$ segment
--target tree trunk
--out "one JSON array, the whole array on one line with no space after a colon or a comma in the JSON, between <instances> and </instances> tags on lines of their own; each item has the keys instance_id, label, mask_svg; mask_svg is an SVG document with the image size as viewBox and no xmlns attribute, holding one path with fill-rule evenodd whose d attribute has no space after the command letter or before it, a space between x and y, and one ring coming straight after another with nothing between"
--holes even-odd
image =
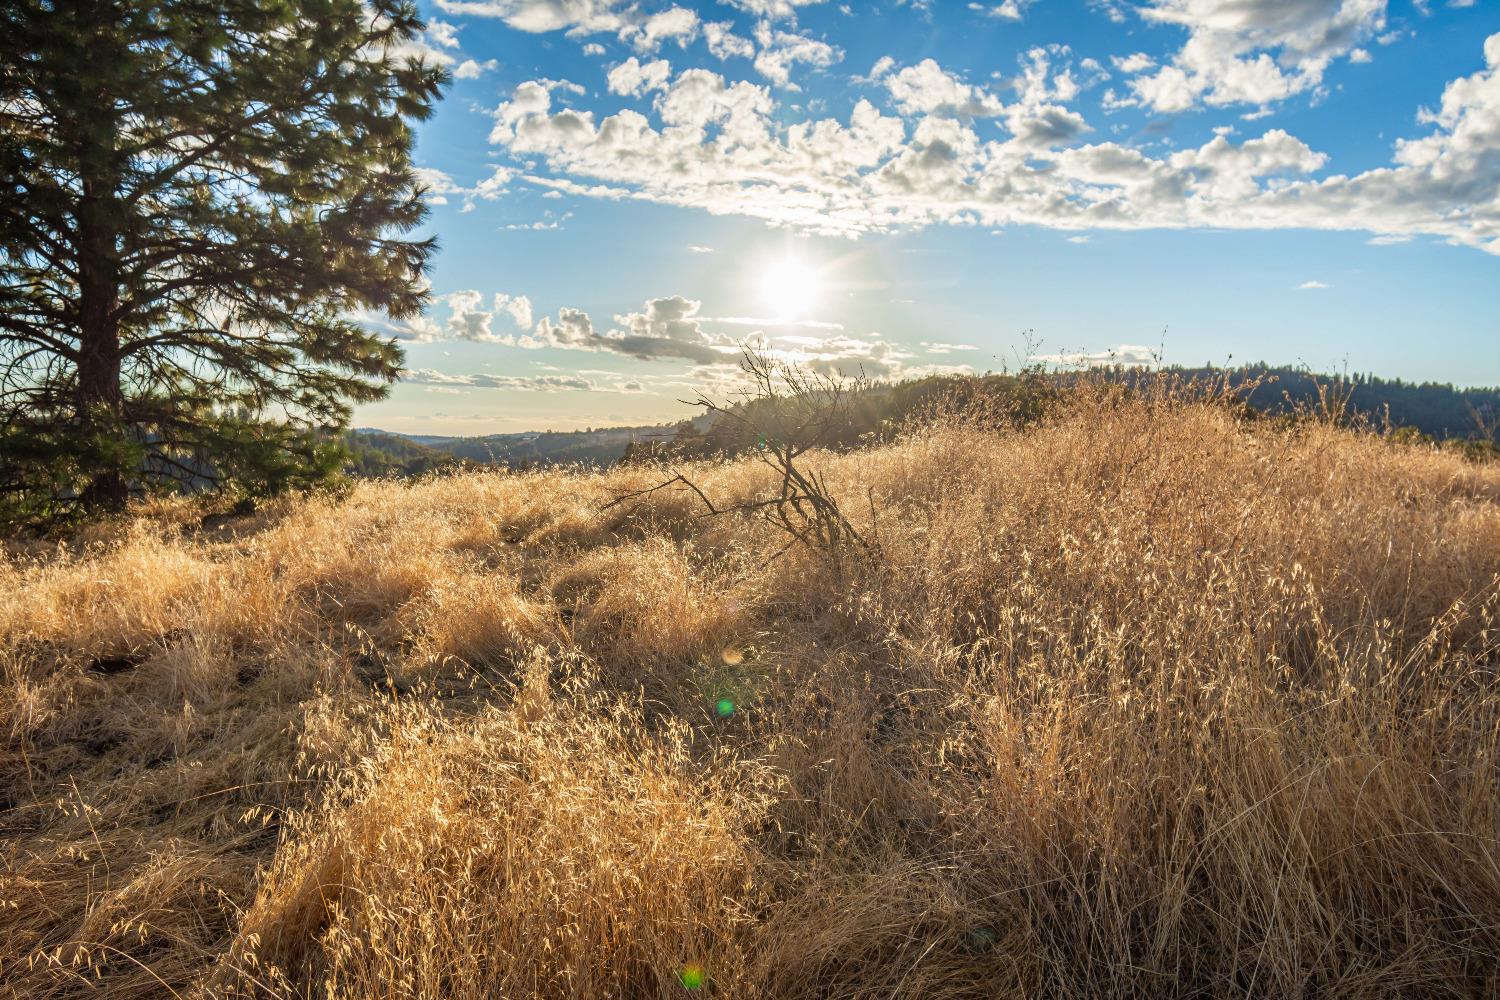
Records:
<instances>
[{"instance_id":1,"label":"tree trunk","mask_svg":"<svg viewBox=\"0 0 1500 1000\"><path fill-rule=\"evenodd\" d=\"M116 312L119 303L118 168L114 126L118 124L104 86L95 92L96 105L84 114L77 148L82 195L76 210L79 344L76 389L76 417L93 465L92 478L81 496L90 510L113 512L123 509L129 496L122 456L126 442L125 406L121 376L120 324Z\"/></svg>"},{"instance_id":2,"label":"tree trunk","mask_svg":"<svg viewBox=\"0 0 1500 1000\"><path fill-rule=\"evenodd\" d=\"M128 486L116 449L97 445L123 441L125 430L123 393L121 382L121 348L117 321L113 317L118 295L117 285L105 275L89 272L94 269L87 265L80 269L80 343L77 377L77 414L81 431L88 440L95 464L93 475L81 498L89 509L111 512L122 510L128 498ZM86 260L93 255L86 249L81 256Z\"/></svg>"}]
</instances>

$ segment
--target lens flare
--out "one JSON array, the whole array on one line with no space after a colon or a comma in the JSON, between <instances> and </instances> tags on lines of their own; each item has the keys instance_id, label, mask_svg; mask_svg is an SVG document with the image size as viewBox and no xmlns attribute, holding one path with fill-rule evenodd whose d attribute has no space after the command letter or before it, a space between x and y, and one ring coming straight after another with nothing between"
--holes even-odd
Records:
<instances>
[{"instance_id":1,"label":"lens flare","mask_svg":"<svg viewBox=\"0 0 1500 1000\"><path fill-rule=\"evenodd\" d=\"M717 700L715 707L716 713L722 718L727 718L734 714L737 706L732 698L724 697Z\"/></svg>"},{"instance_id":2,"label":"lens flare","mask_svg":"<svg viewBox=\"0 0 1500 1000\"><path fill-rule=\"evenodd\" d=\"M679 981L684 988L691 991L695 991L701 988L706 981L706 973L704 967L697 963L687 963L679 972Z\"/></svg>"}]
</instances>

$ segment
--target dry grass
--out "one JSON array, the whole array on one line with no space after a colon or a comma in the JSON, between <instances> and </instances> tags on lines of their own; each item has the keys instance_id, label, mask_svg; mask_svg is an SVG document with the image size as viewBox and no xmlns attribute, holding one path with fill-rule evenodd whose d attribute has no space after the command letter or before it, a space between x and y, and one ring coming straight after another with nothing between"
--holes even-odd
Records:
<instances>
[{"instance_id":1,"label":"dry grass","mask_svg":"<svg viewBox=\"0 0 1500 1000\"><path fill-rule=\"evenodd\" d=\"M227 532L200 531L189 506L164 503L64 547L14 545L0 575L0 994L22 997L673 997L696 991L725 997L1496 996L1500 948L1500 680L1495 677L1500 578L1500 469L1325 427L1245 427L1214 405L1083 394L1056 420L1014 435L946 421L884 448L817 460L862 536L878 540L879 560L836 573L805 551L766 564L782 540L756 521L697 517L693 497L659 492L632 509L598 510L613 494L652 483L655 471L452 476L410 485L364 484L346 498L289 503ZM768 483L749 462L699 468L696 479L720 498L747 498Z\"/></svg>"}]
</instances>

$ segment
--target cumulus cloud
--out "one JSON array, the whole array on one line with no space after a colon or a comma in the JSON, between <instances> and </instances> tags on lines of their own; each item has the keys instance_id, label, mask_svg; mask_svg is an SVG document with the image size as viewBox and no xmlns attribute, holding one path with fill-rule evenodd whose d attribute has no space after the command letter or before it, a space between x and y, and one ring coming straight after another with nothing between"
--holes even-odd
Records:
<instances>
[{"instance_id":1,"label":"cumulus cloud","mask_svg":"<svg viewBox=\"0 0 1500 1000\"><path fill-rule=\"evenodd\" d=\"M1001 115L1005 109L1001 100L983 89L963 82L956 76L944 70L935 60L928 58L913 66L889 73L890 65L878 62L872 71L872 76L885 74L883 82L897 108L906 115L926 114L967 117L991 117Z\"/></svg>"},{"instance_id":2,"label":"cumulus cloud","mask_svg":"<svg viewBox=\"0 0 1500 1000\"><path fill-rule=\"evenodd\" d=\"M1111 57L1111 64L1118 70L1125 73L1133 74L1140 73L1155 67L1156 63L1155 59L1143 52L1138 52L1124 57L1116 56Z\"/></svg>"},{"instance_id":3,"label":"cumulus cloud","mask_svg":"<svg viewBox=\"0 0 1500 1000\"><path fill-rule=\"evenodd\" d=\"M479 342L495 340L491 327L493 312L482 309L483 295L474 289L451 293L447 299L451 312L447 330L454 338Z\"/></svg>"},{"instance_id":4,"label":"cumulus cloud","mask_svg":"<svg viewBox=\"0 0 1500 1000\"><path fill-rule=\"evenodd\" d=\"M730 22L706 22L702 27L704 40L711 54L716 58L722 60L733 58L752 58L755 54L754 44L748 39L736 34L731 30L733 26Z\"/></svg>"},{"instance_id":5,"label":"cumulus cloud","mask_svg":"<svg viewBox=\"0 0 1500 1000\"><path fill-rule=\"evenodd\" d=\"M425 37L434 44L446 48L459 48L458 33L459 29L456 25L437 19L432 19L428 24L425 31Z\"/></svg>"},{"instance_id":6,"label":"cumulus cloud","mask_svg":"<svg viewBox=\"0 0 1500 1000\"><path fill-rule=\"evenodd\" d=\"M773 20L795 18L797 8L814 5L823 2L823 0L727 0L732 6L758 17Z\"/></svg>"},{"instance_id":7,"label":"cumulus cloud","mask_svg":"<svg viewBox=\"0 0 1500 1000\"><path fill-rule=\"evenodd\" d=\"M1298 285L1298 290L1317 290L1326 289L1332 286L1320 281L1314 280L1309 280Z\"/></svg>"},{"instance_id":8,"label":"cumulus cloud","mask_svg":"<svg viewBox=\"0 0 1500 1000\"><path fill-rule=\"evenodd\" d=\"M530 315L530 303L522 297L494 296L492 308L486 308L484 297L476 292L461 292L448 297L454 304L453 332L466 338L530 349L546 348L611 354L643 361L687 361L703 373L732 368L743 346L750 343L779 359L799 363L817 371L882 378L906 377L932 371L968 370L966 366L907 366L914 354L874 334L858 337L845 334L840 324L808 320L788 322L740 317L706 317L701 314L701 302L678 294L646 300L639 309L616 314L607 330L599 328L587 311L566 307L540 319L530 333L518 336L496 334L489 328L495 314L524 302L524 312L511 312L518 324ZM975 348L963 344L926 344L931 355ZM617 381L611 385L613 391L639 391ZM718 332L721 327L749 327L748 331ZM582 371L578 375L612 374ZM455 385L451 380L433 384Z\"/></svg>"},{"instance_id":9,"label":"cumulus cloud","mask_svg":"<svg viewBox=\"0 0 1500 1000\"><path fill-rule=\"evenodd\" d=\"M556 231L561 229L563 220L553 219L542 219L527 223L508 223L500 228L509 231Z\"/></svg>"},{"instance_id":10,"label":"cumulus cloud","mask_svg":"<svg viewBox=\"0 0 1500 1000\"><path fill-rule=\"evenodd\" d=\"M520 346L543 347L608 352L645 360L676 358L707 364L717 363L738 349L733 339L706 333L699 317L700 302L678 295L647 300L639 311L615 315L615 326L606 331L598 331L588 313L572 308L559 309L556 320L546 316L538 323L532 337Z\"/></svg>"},{"instance_id":11,"label":"cumulus cloud","mask_svg":"<svg viewBox=\"0 0 1500 1000\"><path fill-rule=\"evenodd\" d=\"M781 87L790 87L790 75L794 64L801 63L817 68L825 68L843 59L842 50L804 34L773 29L766 20L757 25L755 35L760 48L754 59L754 67L761 75Z\"/></svg>"},{"instance_id":12,"label":"cumulus cloud","mask_svg":"<svg viewBox=\"0 0 1500 1000\"><path fill-rule=\"evenodd\" d=\"M607 76L607 86L610 92L619 95L636 96L656 90L664 90L671 73L670 64L664 58L642 65L634 55L624 62L614 67Z\"/></svg>"},{"instance_id":13,"label":"cumulus cloud","mask_svg":"<svg viewBox=\"0 0 1500 1000\"><path fill-rule=\"evenodd\" d=\"M457 79L477 79L486 72L494 71L499 65L498 60L490 59L480 62L473 59L466 59L455 67L453 71L454 75Z\"/></svg>"},{"instance_id":14,"label":"cumulus cloud","mask_svg":"<svg viewBox=\"0 0 1500 1000\"><path fill-rule=\"evenodd\" d=\"M773 348L781 346L773 352L785 359L819 372L847 377L861 376L882 379L898 378L914 374L903 364L915 355L883 339L873 338L866 339L836 335L824 338L779 337L772 341Z\"/></svg>"},{"instance_id":15,"label":"cumulus cloud","mask_svg":"<svg viewBox=\"0 0 1500 1000\"><path fill-rule=\"evenodd\" d=\"M1005 20L1018 21L1023 19L1026 9L1033 4L1036 0L1005 0L1001 3L996 5L988 5L977 3L970 3L969 8L987 16Z\"/></svg>"},{"instance_id":16,"label":"cumulus cloud","mask_svg":"<svg viewBox=\"0 0 1500 1000\"><path fill-rule=\"evenodd\" d=\"M566 29L583 33L620 30L628 24L621 10L628 6L620 0L435 0L439 9L450 14L499 18L510 28L532 33L542 33Z\"/></svg>"},{"instance_id":17,"label":"cumulus cloud","mask_svg":"<svg viewBox=\"0 0 1500 1000\"><path fill-rule=\"evenodd\" d=\"M496 334L491 325L497 313L507 315L519 330L529 330L532 322L532 304L525 295L515 296L503 293L497 294L490 301L478 290L460 290L444 297L451 314L445 331L450 338L485 343L516 344L516 337L512 334Z\"/></svg>"},{"instance_id":18,"label":"cumulus cloud","mask_svg":"<svg viewBox=\"0 0 1500 1000\"><path fill-rule=\"evenodd\" d=\"M508 389L536 391L592 391L598 387L592 381L577 375L555 375L515 376L486 374L451 374L432 369L405 369L399 378L407 384L420 385L438 389L459 390L465 388Z\"/></svg>"},{"instance_id":19,"label":"cumulus cloud","mask_svg":"<svg viewBox=\"0 0 1500 1000\"><path fill-rule=\"evenodd\" d=\"M1486 69L1448 84L1437 109L1420 115L1422 135L1397 142L1391 165L1351 175L1322 176L1328 157L1278 128L1237 143L1224 133L1200 147L1154 153L1116 142L1078 144L1088 124L1066 104L1079 85L1066 70L1057 70L1058 50L1032 50L1013 84L1017 96L998 117L1008 135L982 138L972 120L942 115L943 105L909 93L910 108L893 116L860 99L846 119L820 118L785 126L778 121L779 105L766 88L694 68L677 75L658 96L650 116L628 109L603 117L554 106L546 81L525 82L497 110L492 141L516 158L536 164L523 179L577 196L659 202L760 219L772 225L846 236L939 224L997 227L1031 224L1072 230L1209 227L1362 230L1392 236L1427 234L1500 252L1500 42L1500 33L1485 42Z\"/></svg>"},{"instance_id":20,"label":"cumulus cloud","mask_svg":"<svg viewBox=\"0 0 1500 1000\"><path fill-rule=\"evenodd\" d=\"M642 52L653 52L665 41L675 42L682 49L698 37L700 20L696 12L687 8L675 6L651 15L638 23L620 31L620 37Z\"/></svg>"},{"instance_id":21,"label":"cumulus cloud","mask_svg":"<svg viewBox=\"0 0 1500 1000\"><path fill-rule=\"evenodd\" d=\"M367 310L355 310L348 315L349 320L377 335L409 343L430 343L444 338L442 328L424 314L405 320L394 320L384 314Z\"/></svg>"},{"instance_id":22,"label":"cumulus cloud","mask_svg":"<svg viewBox=\"0 0 1500 1000\"><path fill-rule=\"evenodd\" d=\"M1013 143L1018 148L1042 150L1068 143L1090 130L1082 116L1065 106L1080 93L1081 85L1073 78L1071 66L1066 63L1067 47L1054 45L1029 49L1021 58L1021 70L1012 83L1018 99L1006 110L1006 124L1014 136ZM1058 59L1065 61L1061 69L1056 69L1053 62Z\"/></svg>"},{"instance_id":23,"label":"cumulus cloud","mask_svg":"<svg viewBox=\"0 0 1500 1000\"><path fill-rule=\"evenodd\" d=\"M522 329L528 329L533 325L532 306L529 296L521 295L512 296L505 293L496 293L494 300L494 311L499 312L505 312L511 317L516 326Z\"/></svg>"},{"instance_id":24,"label":"cumulus cloud","mask_svg":"<svg viewBox=\"0 0 1500 1000\"><path fill-rule=\"evenodd\" d=\"M668 40L684 47L698 36L700 20L695 10L677 5L647 13L633 0L436 0L437 8L448 14L496 18L511 28L530 33L565 31L576 38L609 32L642 52L651 52ZM596 43L588 43L584 50L587 55L603 55L603 48Z\"/></svg>"},{"instance_id":25,"label":"cumulus cloud","mask_svg":"<svg viewBox=\"0 0 1500 1000\"><path fill-rule=\"evenodd\" d=\"M394 56L415 61L419 60L431 65L451 67L458 61L459 55L458 27L450 23L434 19L425 30L389 49Z\"/></svg>"},{"instance_id":26,"label":"cumulus cloud","mask_svg":"<svg viewBox=\"0 0 1500 1000\"><path fill-rule=\"evenodd\" d=\"M1158 349L1141 345L1122 344L1116 347L1094 352L1079 351L1037 355L1035 361L1065 367L1149 366L1158 362Z\"/></svg>"},{"instance_id":27,"label":"cumulus cloud","mask_svg":"<svg viewBox=\"0 0 1500 1000\"><path fill-rule=\"evenodd\" d=\"M1243 104L1266 106L1320 86L1327 67L1336 59L1359 51L1365 59L1369 53L1358 47L1384 31L1387 0L1150 0L1137 10L1147 21L1186 28L1189 37L1170 62L1152 74L1138 76L1129 83L1137 101L1162 114L1185 111L1201 102L1216 106Z\"/></svg>"}]
</instances>

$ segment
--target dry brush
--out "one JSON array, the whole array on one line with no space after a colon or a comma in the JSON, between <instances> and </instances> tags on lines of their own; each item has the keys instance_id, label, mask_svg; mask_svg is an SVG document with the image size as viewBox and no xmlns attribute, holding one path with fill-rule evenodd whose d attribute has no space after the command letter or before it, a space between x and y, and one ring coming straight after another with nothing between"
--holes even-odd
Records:
<instances>
[{"instance_id":1,"label":"dry brush","mask_svg":"<svg viewBox=\"0 0 1500 1000\"><path fill-rule=\"evenodd\" d=\"M454 475L270 507L230 528L203 529L187 505L161 503L60 546L13 543L0 575L0 992L18 996L519 997L824 997L1494 995L1500 952L1500 680L1495 677L1500 574L1500 469L1330 426L1244 424L1230 408L1173 396L1081 390L1059 413L1020 433L948 418L866 451L799 454L860 537L880 537L877 555L835 567L811 545L789 550L775 525L744 516L707 517L691 491L655 490L660 470ZM693 466L690 480L725 508L776 492L776 472L754 458Z\"/></svg>"}]
</instances>

